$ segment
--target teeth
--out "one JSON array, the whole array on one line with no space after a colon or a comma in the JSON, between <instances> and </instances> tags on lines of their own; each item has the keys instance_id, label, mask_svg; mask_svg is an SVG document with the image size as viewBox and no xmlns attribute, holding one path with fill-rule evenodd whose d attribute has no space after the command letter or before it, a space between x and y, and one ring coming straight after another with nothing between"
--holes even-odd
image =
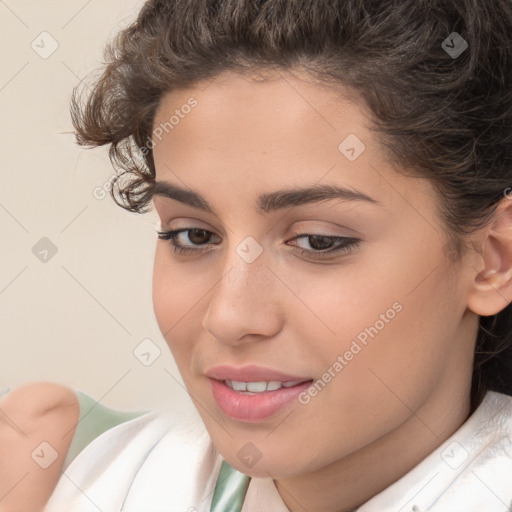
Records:
<instances>
[{"instance_id":1,"label":"teeth","mask_svg":"<svg viewBox=\"0 0 512 512\"><path fill-rule=\"evenodd\" d=\"M283 385L283 386L287 388L292 387L301 383L303 381L292 381L288 382L284 382Z\"/></svg>"},{"instance_id":2,"label":"teeth","mask_svg":"<svg viewBox=\"0 0 512 512\"><path fill-rule=\"evenodd\" d=\"M224 381L227 386L237 391L243 392L258 393L277 390L283 387L288 388L297 385L303 381L295 381L285 382L271 381L267 382L263 381L255 382L247 382L231 380Z\"/></svg>"},{"instance_id":3,"label":"teeth","mask_svg":"<svg viewBox=\"0 0 512 512\"><path fill-rule=\"evenodd\" d=\"M235 381L229 381L231 384L231 386L234 390L239 391L246 391L247 389L247 383L243 382Z\"/></svg>"},{"instance_id":4,"label":"teeth","mask_svg":"<svg viewBox=\"0 0 512 512\"><path fill-rule=\"evenodd\" d=\"M247 385L247 391L252 392L258 393L266 391L267 387L267 383L265 382L248 382Z\"/></svg>"},{"instance_id":5,"label":"teeth","mask_svg":"<svg viewBox=\"0 0 512 512\"><path fill-rule=\"evenodd\" d=\"M266 389L267 391L271 391L276 390L281 388L283 384L280 382L275 381L271 381L267 383L266 384Z\"/></svg>"}]
</instances>

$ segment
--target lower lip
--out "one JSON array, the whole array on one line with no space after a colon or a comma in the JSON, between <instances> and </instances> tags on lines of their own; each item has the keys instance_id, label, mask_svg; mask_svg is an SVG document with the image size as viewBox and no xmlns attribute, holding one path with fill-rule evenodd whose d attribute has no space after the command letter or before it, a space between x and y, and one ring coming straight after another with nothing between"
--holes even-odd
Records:
<instances>
[{"instance_id":1,"label":"lower lip","mask_svg":"<svg viewBox=\"0 0 512 512\"><path fill-rule=\"evenodd\" d=\"M236 391L229 387L222 381L210 379L211 383L213 396L221 409L228 417L246 422L257 422L265 420L284 408L295 400L300 394L311 386L312 381L308 381L304 383L288 388L283 387L277 390L264 392L251 395Z\"/></svg>"}]
</instances>

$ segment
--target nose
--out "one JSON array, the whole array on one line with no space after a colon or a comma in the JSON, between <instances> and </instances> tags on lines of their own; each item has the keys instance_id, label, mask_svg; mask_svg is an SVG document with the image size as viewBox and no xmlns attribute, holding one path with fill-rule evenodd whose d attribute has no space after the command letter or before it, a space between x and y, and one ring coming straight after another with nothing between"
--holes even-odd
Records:
<instances>
[{"instance_id":1,"label":"nose","mask_svg":"<svg viewBox=\"0 0 512 512\"><path fill-rule=\"evenodd\" d=\"M208 331L221 343L231 345L236 345L265 339L276 335L282 328L283 317L281 309L283 301L283 295L285 288L273 270L267 265L268 261L264 252L250 263L244 260L233 248L225 260L219 280L210 293L208 307L202 322L203 328Z\"/></svg>"}]
</instances>

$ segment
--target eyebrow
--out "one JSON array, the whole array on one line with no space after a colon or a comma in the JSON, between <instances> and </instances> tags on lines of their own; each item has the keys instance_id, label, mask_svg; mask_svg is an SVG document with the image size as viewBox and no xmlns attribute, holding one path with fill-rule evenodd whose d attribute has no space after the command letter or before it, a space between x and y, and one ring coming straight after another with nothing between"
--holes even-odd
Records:
<instances>
[{"instance_id":1,"label":"eyebrow","mask_svg":"<svg viewBox=\"0 0 512 512\"><path fill-rule=\"evenodd\" d=\"M264 193L258 196L256 203L256 211L260 214L279 210L291 206L306 205L334 199L340 199L344 201L363 201L376 204L381 204L377 200L355 189L349 189L334 185L323 184L309 187L279 190L269 193ZM194 191L177 186L166 181L155 181L151 188L151 194L176 200L193 208L217 215L213 208L204 197Z\"/></svg>"}]
</instances>

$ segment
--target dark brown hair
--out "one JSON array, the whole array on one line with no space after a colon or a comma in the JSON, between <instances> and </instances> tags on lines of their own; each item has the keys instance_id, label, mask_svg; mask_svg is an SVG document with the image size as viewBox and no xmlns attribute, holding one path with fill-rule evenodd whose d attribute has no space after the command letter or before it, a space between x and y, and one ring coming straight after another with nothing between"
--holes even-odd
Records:
<instances>
[{"instance_id":1,"label":"dark brown hair","mask_svg":"<svg viewBox=\"0 0 512 512\"><path fill-rule=\"evenodd\" d=\"M461 255L464 235L485 224L512 183L512 3L507 0L321 0L150 0L143 6L135 22L117 34L105 50L105 67L84 99L77 86L72 94L71 111L78 144L91 147L110 144L110 161L122 172L111 195L119 205L133 212L145 212L151 198L155 172L151 142L155 112L164 93L196 84L229 70L247 74L258 70L300 70L322 83L352 88L364 99L374 117L375 129L393 162L431 180L439 194L440 214L447 228L448 239L456 257ZM489 389L512 394L512 312L509 304L497 315L480 318L471 394L473 410ZM468 47L458 55L449 49L463 49L464 40Z\"/></svg>"}]
</instances>

